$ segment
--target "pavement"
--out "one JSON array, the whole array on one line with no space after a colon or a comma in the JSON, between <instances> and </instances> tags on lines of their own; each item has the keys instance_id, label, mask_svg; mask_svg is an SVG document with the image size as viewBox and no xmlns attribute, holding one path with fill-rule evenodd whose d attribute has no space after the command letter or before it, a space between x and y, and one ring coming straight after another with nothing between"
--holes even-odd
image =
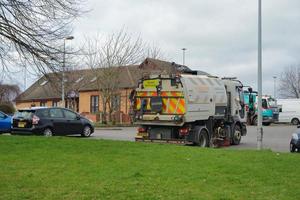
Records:
<instances>
[{"instance_id":1,"label":"pavement","mask_svg":"<svg viewBox=\"0 0 300 200\"><path fill-rule=\"evenodd\" d=\"M264 126L263 129L264 135L263 144L263 148L267 149L271 149L272 151L279 152L289 152L289 144L292 133L298 128L295 126L279 124L269 126ZM94 134L89 139L104 139L115 140L130 141L134 141L134 137L136 134L136 127L116 127L112 128L97 128ZM236 145L225 148L242 149L256 149L257 134L257 130L256 126L248 126L247 128L248 132L246 136L242 137L240 145Z\"/></svg>"}]
</instances>

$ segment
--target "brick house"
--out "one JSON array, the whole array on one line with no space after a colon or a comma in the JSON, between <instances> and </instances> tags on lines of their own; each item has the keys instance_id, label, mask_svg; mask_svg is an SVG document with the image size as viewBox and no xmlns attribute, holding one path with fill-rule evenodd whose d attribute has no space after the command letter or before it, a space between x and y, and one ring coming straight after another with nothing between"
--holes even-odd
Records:
<instances>
[{"instance_id":1,"label":"brick house","mask_svg":"<svg viewBox=\"0 0 300 200\"><path fill-rule=\"evenodd\" d=\"M130 122L129 112L130 110L130 105L129 96L132 90L136 88L139 80L144 74L159 73L180 73L188 71L192 71L188 67L165 61L150 58L146 58L140 65L135 65L118 67L114 67L114 73L118 73L114 80L110 80L115 83L114 94L110 100L110 104L114 109L113 117L115 122L128 123ZM65 72L65 107L66 107L85 115L94 121L101 121L102 119L103 104L101 96L101 91L103 91L105 83L101 85L102 83L97 75L103 73L106 68L88 69ZM51 107L62 106L61 97L61 74L57 73L50 73L45 75L38 80L25 91L16 98L16 106L18 109L23 108L27 108L37 106L44 106Z\"/></svg>"}]
</instances>

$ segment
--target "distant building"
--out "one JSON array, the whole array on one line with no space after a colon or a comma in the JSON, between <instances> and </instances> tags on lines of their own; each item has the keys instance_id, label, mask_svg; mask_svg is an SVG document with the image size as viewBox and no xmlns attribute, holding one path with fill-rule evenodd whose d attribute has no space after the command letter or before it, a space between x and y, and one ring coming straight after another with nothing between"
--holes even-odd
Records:
<instances>
[{"instance_id":1,"label":"distant building","mask_svg":"<svg viewBox=\"0 0 300 200\"><path fill-rule=\"evenodd\" d=\"M191 71L188 67L173 63L150 58L147 58L139 65L124 66L111 68L106 68L88 69L65 72L65 107L66 107L85 115L94 121L101 121L101 112L103 112L103 104L101 96L106 92L113 90L110 100L110 105L113 109L114 121L118 122L129 123L130 119L129 115L130 105L129 96L132 90L136 88L139 80L144 74L163 73L182 73ZM61 83L62 77L61 73L49 73L42 77L16 98L16 106L18 109L23 108L27 108L37 106L58 107L62 105L61 98ZM111 69L113 71L106 71Z\"/></svg>"}]
</instances>

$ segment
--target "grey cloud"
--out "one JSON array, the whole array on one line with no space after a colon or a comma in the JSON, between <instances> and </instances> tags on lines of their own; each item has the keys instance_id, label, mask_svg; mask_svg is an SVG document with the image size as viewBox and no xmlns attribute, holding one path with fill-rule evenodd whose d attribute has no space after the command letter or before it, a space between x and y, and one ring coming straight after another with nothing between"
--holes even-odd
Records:
<instances>
[{"instance_id":1,"label":"grey cloud","mask_svg":"<svg viewBox=\"0 0 300 200\"><path fill-rule=\"evenodd\" d=\"M102 34L108 34L119 29L124 26L135 36L140 35L147 42L159 44L169 60L181 63L182 55L181 48L186 46L186 62L191 68L204 70L219 76L236 76L245 83L256 86L257 60L257 1L249 0L192 0L188 1L156 0L112 0L108 1L100 0L89 0L86 5L93 10L75 24L75 33L79 39L85 34L94 34L98 32ZM265 93L273 93L272 75L279 76L284 67L292 64L299 63L298 53L300 49L300 1L296 0L285 1L281 0L263 0L263 86Z\"/></svg>"}]
</instances>

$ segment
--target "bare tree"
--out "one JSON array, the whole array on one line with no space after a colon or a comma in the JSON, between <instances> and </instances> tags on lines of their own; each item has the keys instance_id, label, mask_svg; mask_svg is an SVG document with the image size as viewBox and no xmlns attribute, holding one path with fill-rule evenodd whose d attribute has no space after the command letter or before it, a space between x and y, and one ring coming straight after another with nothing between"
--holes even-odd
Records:
<instances>
[{"instance_id":1,"label":"bare tree","mask_svg":"<svg viewBox=\"0 0 300 200\"><path fill-rule=\"evenodd\" d=\"M114 105L114 98L116 98L119 92L120 84L120 70L125 69L121 67L129 65L140 64L144 60L146 55L155 55L156 59L160 54L161 56L161 51L153 46L150 49L149 46L145 45L140 37L134 38L130 35L123 29L118 32L110 35L106 38L102 39L98 36L94 38L86 40L85 52L84 52L86 64L91 70L96 80L97 85L101 99L104 117L103 118L105 123L107 113L110 121L111 115L114 111L117 111Z\"/></svg>"},{"instance_id":2,"label":"bare tree","mask_svg":"<svg viewBox=\"0 0 300 200\"><path fill-rule=\"evenodd\" d=\"M20 90L18 86L17 85L13 85L3 84L0 82L0 103L8 102L12 102L20 93Z\"/></svg>"},{"instance_id":3,"label":"bare tree","mask_svg":"<svg viewBox=\"0 0 300 200\"><path fill-rule=\"evenodd\" d=\"M298 65L293 65L295 66L290 66L285 68L283 72L281 73L279 89L280 93L281 96L285 98L300 98L300 66Z\"/></svg>"},{"instance_id":4,"label":"bare tree","mask_svg":"<svg viewBox=\"0 0 300 200\"><path fill-rule=\"evenodd\" d=\"M67 37L71 32L70 23L81 14L80 4L83 0L4 0L0 0L0 64L3 70L7 69L14 64L19 62L34 65L38 71L45 73L49 71L57 71L61 65L63 52L61 47L63 39Z\"/></svg>"},{"instance_id":5,"label":"bare tree","mask_svg":"<svg viewBox=\"0 0 300 200\"><path fill-rule=\"evenodd\" d=\"M165 60L164 57L164 55L161 49L156 45L152 44L153 45L147 45L145 46L143 59L146 58L160 59Z\"/></svg>"}]
</instances>

